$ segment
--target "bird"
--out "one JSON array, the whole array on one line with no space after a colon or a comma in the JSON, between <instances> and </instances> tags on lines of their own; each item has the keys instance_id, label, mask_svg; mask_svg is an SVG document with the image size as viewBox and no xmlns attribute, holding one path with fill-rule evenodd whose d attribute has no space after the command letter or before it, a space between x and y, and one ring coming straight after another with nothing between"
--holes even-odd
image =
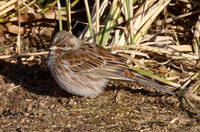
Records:
<instances>
[{"instance_id":1,"label":"bird","mask_svg":"<svg viewBox=\"0 0 200 132\"><path fill-rule=\"evenodd\" d=\"M95 97L101 93L107 84L110 80L119 81L135 82L139 84L159 90L174 96L174 92L167 88L155 82L150 79L139 74L135 72L126 65L125 61L120 58L120 57L116 55L111 53L103 47L97 44L88 42L80 39L70 33L66 31L59 31L54 37L49 49L49 53L47 59L47 64L54 79L60 87L69 93L79 96L91 97Z\"/></svg>"}]
</instances>

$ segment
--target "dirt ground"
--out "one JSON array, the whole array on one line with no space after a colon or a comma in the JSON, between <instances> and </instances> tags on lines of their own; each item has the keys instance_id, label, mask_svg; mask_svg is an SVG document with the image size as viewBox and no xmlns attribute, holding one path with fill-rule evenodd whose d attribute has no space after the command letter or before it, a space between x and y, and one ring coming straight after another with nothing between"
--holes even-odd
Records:
<instances>
[{"instance_id":1,"label":"dirt ground","mask_svg":"<svg viewBox=\"0 0 200 132\"><path fill-rule=\"evenodd\" d=\"M22 64L18 63L16 58L0 60L0 132L30 132L32 131L39 132L117 132L121 131L132 132L200 132L200 119L188 104L181 98L179 94L175 97L150 88L141 86L137 84L128 84L117 86L109 85L101 94L94 98L79 97L70 94L60 88L54 80L45 62L47 56L38 56L38 57L23 59ZM174 37L173 42L178 41L176 45L183 44L191 44L194 37L194 32L199 15L183 18L178 15L180 15L198 11L199 6L182 3L182 1L172 1L171 5L157 18L165 24L158 25L159 23L151 26L150 33L166 36ZM30 20L31 21L21 22L21 26L27 31L21 37L21 53L34 53L48 50L53 34L58 31L58 21L54 19L54 14L52 19ZM178 62L184 61L169 58L158 53L154 56L155 52L148 52L152 64L155 61L161 64L153 71L159 72L164 75L176 74L178 75L172 77L179 77L174 81L181 80L186 81L185 74L198 72L200 66L192 63L186 59L182 64ZM81 12L78 8L71 11L77 12L72 14L72 25L74 35L79 36L85 27L87 22L86 15L82 15L85 10ZM16 46L17 34L8 33L5 37L10 36L5 39L5 44L0 43L0 55L11 55L16 54ZM199 100L190 99L196 109L200 110ZM103 22L107 17L106 13L109 13L110 5L101 18L101 27ZM128 27L126 23L122 23L115 29L126 31L124 27ZM176 20L174 16L179 16L180 21L175 21L172 23L165 23L165 20L172 19ZM18 27L18 22L5 24L5 26L12 24ZM64 25L63 29L67 29L67 21L63 21ZM168 62L168 66L163 66L164 70L158 67L162 64L164 65ZM138 62L146 57L139 56ZM200 94L200 88L196 93ZM157 59L156 55L160 55ZM147 68L151 69L151 65ZM179 6L172 6L177 4ZM137 4L134 8L139 6ZM160 22L156 20L155 23ZM171 67L176 70L170 69ZM172 71L175 73L170 73Z\"/></svg>"},{"instance_id":2,"label":"dirt ground","mask_svg":"<svg viewBox=\"0 0 200 132\"><path fill-rule=\"evenodd\" d=\"M83 132L87 131L91 132L108 131L141 131L145 132L150 131L181 131L196 132L200 131L200 119L184 100L178 97L174 97L149 88L134 84L129 85L117 87L118 86L109 86L105 88L104 92L95 98L90 98L74 96L66 92L60 88L53 79L49 70L46 65L46 56L40 56L27 60L23 60L23 64L16 63L16 58L4 60L0 60L0 130L4 132L18 131L16 132L37 131L49 131L72 132ZM52 32L49 33L49 36L45 36L41 31L42 35L38 35L29 42L26 42L21 51L30 53L43 50L47 51L48 49ZM14 47L14 45L8 45L9 50L4 49L4 53L1 53L0 55L7 54L13 54L14 50L12 52L9 47ZM200 109L199 101L191 100L197 109ZM28 36L34 37L34 34L29 34ZM46 33L49 31L42 30ZM28 43L28 49L26 44L26 43ZM48 39L41 38L43 37Z\"/></svg>"},{"instance_id":3,"label":"dirt ground","mask_svg":"<svg viewBox=\"0 0 200 132\"><path fill-rule=\"evenodd\" d=\"M136 84L133 85L133 89L127 88L107 87L104 92L95 98L78 97L71 95L59 88L59 87L53 79L48 69L45 64L45 56L40 64L36 62L30 65L22 65L4 61L0 61L1 70L0 68L0 125L1 131L19 131L17 132L26 131L59 131L66 132L99 131L189 131L195 132L200 131L199 119L190 107L182 100L177 97L173 97L164 93L158 92L146 87L142 87ZM192 101L199 110L200 106L198 102Z\"/></svg>"}]
</instances>

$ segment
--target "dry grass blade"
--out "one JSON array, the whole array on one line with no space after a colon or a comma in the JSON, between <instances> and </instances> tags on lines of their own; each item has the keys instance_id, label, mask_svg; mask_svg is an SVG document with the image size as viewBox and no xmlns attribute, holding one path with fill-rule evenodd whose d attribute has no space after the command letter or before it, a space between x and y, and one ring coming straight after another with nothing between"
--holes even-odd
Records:
<instances>
[{"instance_id":1,"label":"dry grass blade","mask_svg":"<svg viewBox=\"0 0 200 132\"><path fill-rule=\"evenodd\" d=\"M4 4L0 6L0 11L1 11L7 7L15 3L17 3L17 0L12 0L8 2L7 2Z\"/></svg>"},{"instance_id":2,"label":"dry grass blade","mask_svg":"<svg viewBox=\"0 0 200 132\"><path fill-rule=\"evenodd\" d=\"M20 29L20 34L24 34L25 29L22 27L21 27L14 25L1 25L0 23L0 27L2 31L11 32L9 33L18 34L19 32ZM27 31L30 31L28 28Z\"/></svg>"},{"instance_id":3,"label":"dry grass blade","mask_svg":"<svg viewBox=\"0 0 200 132\"><path fill-rule=\"evenodd\" d=\"M1 16L6 13L10 11L16 7L15 5L12 5L10 6L4 10L0 12L0 16Z\"/></svg>"},{"instance_id":4,"label":"dry grass blade","mask_svg":"<svg viewBox=\"0 0 200 132\"><path fill-rule=\"evenodd\" d=\"M25 6L21 8L20 7L20 12L22 12L28 9L26 8L29 7L30 10L30 7L34 5L36 2L36 0L35 0L31 1L31 2L27 4L27 6ZM17 14L17 12L14 12L7 17L7 19L8 17L10 22L14 20L15 21L17 21L17 19L15 19L15 17ZM0 20L0 24L2 21L2 23L6 21L9 21L4 19L5 18L1 18ZM33 11L35 16L37 13L36 14L33 10L32 13ZM24 0L23 2L25 3ZM21 21L21 20L20 19L20 21Z\"/></svg>"},{"instance_id":5,"label":"dry grass blade","mask_svg":"<svg viewBox=\"0 0 200 132\"><path fill-rule=\"evenodd\" d=\"M16 53L19 54L20 54L21 41L20 40L20 28L18 28L18 32L17 41ZM18 27L21 27L20 18L20 0L18 0Z\"/></svg>"},{"instance_id":6,"label":"dry grass blade","mask_svg":"<svg viewBox=\"0 0 200 132\"><path fill-rule=\"evenodd\" d=\"M129 20L130 30L130 43L133 44L134 43L133 36L133 27L134 29L133 24L133 1L131 0L129 0L129 14L128 12L129 16Z\"/></svg>"},{"instance_id":7,"label":"dry grass blade","mask_svg":"<svg viewBox=\"0 0 200 132\"><path fill-rule=\"evenodd\" d=\"M25 23L29 21L33 21L42 19L46 19L59 20L59 15L57 10L50 10L42 14L40 13L36 13L34 17L31 17L32 14L29 13L25 14L21 14L21 18L20 22L23 23ZM66 12L64 12L60 11L62 12L62 16L61 17L63 21L67 21ZM14 22L18 20L16 19L18 18L14 17L9 20L10 22Z\"/></svg>"},{"instance_id":8,"label":"dry grass blade","mask_svg":"<svg viewBox=\"0 0 200 132\"><path fill-rule=\"evenodd\" d=\"M33 9L29 7L29 5L24 2L26 1L20 0L21 3L22 1L22 3L31 13L35 15L35 13Z\"/></svg>"},{"instance_id":9,"label":"dry grass blade","mask_svg":"<svg viewBox=\"0 0 200 132\"><path fill-rule=\"evenodd\" d=\"M144 35L147 31L148 29L155 19L164 8L169 4L170 0L161 0L159 1L154 5L150 8L148 12L147 11L144 17L143 16L141 23L140 21L140 26L137 28L136 28L136 24L134 27L135 28L133 29L139 29L135 35L134 39L135 41L135 43L136 45L140 43Z\"/></svg>"},{"instance_id":10,"label":"dry grass blade","mask_svg":"<svg viewBox=\"0 0 200 132\"><path fill-rule=\"evenodd\" d=\"M91 41L91 39L88 40L88 39L90 35L89 30L89 26L87 25L81 33L79 37L79 38L87 40L86 39L89 41ZM100 18L103 14L105 10L108 5L108 0L104 0L101 4L100 6L99 13L99 20ZM92 22L92 26L93 24L94 26L97 21L96 17L97 13L96 12L96 8L93 8L91 15ZM99 38L99 35L97 34L99 33L95 33L94 35L98 35Z\"/></svg>"},{"instance_id":11,"label":"dry grass blade","mask_svg":"<svg viewBox=\"0 0 200 132\"><path fill-rule=\"evenodd\" d=\"M170 50L166 50L162 48L148 46L144 46L136 45L138 46L132 45L127 45L125 46L108 46L104 47L108 49L109 48L117 49L122 48L126 48L140 50L148 51L157 53L166 55L167 57L178 58L176 59L180 58L179 59L183 58L187 60L198 60L199 58L199 56L195 55L186 54L181 52L178 52Z\"/></svg>"},{"instance_id":12,"label":"dry grass blade","mask_svg":"<svg viewBox=\"0 0 200 132\"><path fill-rule=\"evenodd\" d=\"M177 0L179 1L187 3L190 3L195 5L200 6L200 5L199 1L195 1L187 0Z\"/></svg>"},{"instance_id":13,"label":"dry grass blade","mask_svg":"<svg viewBox=\"0 0 200 132\"><path fill-rule=\"evenodd\" d=\"M186 17L199 13L200 13L200 11L198 10L196 11L187 13L179 15L179 16L172 17L165 20L164 23L168 23L167 24L175 21L183 18ZM162 24L162 22L158 21L158 24Z\"/></svg>"},{"instance_id":14,"label":"dry grass blade","mask_svg":"<svg viewBox=\"0 0 200 132\"><path fill-rule=\"evenodd\" d=\"M200 72L199 70L198 72L193 75L189 80L184 83L185 84L181 86L181 89L185 89L189 83L199 76Z\"/></svg>"},{"instance_id":15,"label":"dry grass blade","mask_svg":"<svg viewBox=\"0 0 200 132\"><path fill-rule=\"evenodd\" d=\"M198 49L200 42L200 15L199 15L197 23L196 23L194 35L192 43L194 51L194 52L197 56L199 53L199 47Z\"/></svg>"},{"instance_id":16,"label":"dry grass blade","mask_svg":"<svg viewBox=\"0 0 200 132\"><path fill-rule=\"evenodd\" d=\"M0 56L0 59L4 59L13 58L19 58L20 57L21 58L26 57L35 56L46 55L50 52L47 51L46 52L42 52L32 53L23 54L15 55L6 55Z\"/></svg>"},{"instance_id":17,"label":"dry grass blade","mask_svg":"<svg viewBox=\"0 0 200 132\"><path fill-rule=\"evenodd\" d=\"M0 6L0 16L1 16L6 13L15 8L17 3L21 4L20 0L18 3L18 0L12 0L8 2L7 2L4 4ZM25 2L26 0L23 1Z\"/></svg>"},{"instance_id":18,"label":"dry grass blade","mask_svg":"<svg viewBox=\"0 0 200 132\"><path fill-rule=\"evenodd\" d=\"M163 47L167 50L181 52L192 52L193 51L192 46L188 45L168 45Z\"/></svg>"},{"instance_id":19,"label":"dry grass blade","mask_svg":"<svg viewBox=\"0 0 200 132\"><path fill-rule=\"evenodd\" d=\"M185 94L188 96L191 96L192 97L197 89L198 89L200 84L200 80L199 80L194 84L193 84ZM200 99L200 97L198 98ZM200 100L199 100L199 101L200 101Z\"/></svg>"},{"instance_id":20,"label":"dry grass blade","mask_svg":"<svg viewBox=\"0 0 200 132\"><path fill-rule=\"evenodd\" d=\"M100 16L99 18L100 8L99 10L100 1L98 0L96 0L96 31L95 32L96 36L95 40L96 39L95 41L98 45L98 40L97 42L98 38L99 28L100 20L99 22Z\"/></svg>"}]
</instances>

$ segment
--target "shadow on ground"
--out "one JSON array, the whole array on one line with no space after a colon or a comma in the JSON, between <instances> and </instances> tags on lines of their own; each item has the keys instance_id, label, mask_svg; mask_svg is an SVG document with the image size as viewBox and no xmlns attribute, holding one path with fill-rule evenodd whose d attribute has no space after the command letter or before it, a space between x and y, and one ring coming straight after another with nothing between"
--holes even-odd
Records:
<instances>
[{"instance_id":1,"label":"shadow on ground","mask_svg":"<svg viewBox=\"0 0 200 132\"><path fill-rule=\"evenodd\" d=\"M60 88L54 80L48 68L44 62L43 63L42 65L35 64L30 66L21 64L10 63L5 61L0 60L1 69L0 71L0 75L2 75L4 76L6 81L13 83L17 86L19 86L19 85L24 88L30 92L40 95L45 95L57 97L69 97L72 95L68 93ZM113 86L109 86L105 89L106 91L120 89L124 89L129 92L134 94L135 93L140 93L144 95L152 96L156 97L157 96L162 96L162 94L148 91L149 90L139 89L132 89L128 87L125 87L120 85L120 87Z\"/></svg>"},{"instance_id":2,"label":"shadow on ground","mask_svg":"<svg viewBox=\"0 0 200 132\"><path fill-rule=\"evenodd\" d=\"M49 70L45 65L44 63L42 67L40 65L36 64L35 64L31 66L19 64L11 63L3 61L0 61L1 68L0 73L0 75L2 75L4 76L6 81L12 83L13 83L17 86L19 85L30 92L40 95L45 95L57 97L65 97L72 96L66 92L58 87L59 87L54 80Z\"/></svg>"}]
</instances>

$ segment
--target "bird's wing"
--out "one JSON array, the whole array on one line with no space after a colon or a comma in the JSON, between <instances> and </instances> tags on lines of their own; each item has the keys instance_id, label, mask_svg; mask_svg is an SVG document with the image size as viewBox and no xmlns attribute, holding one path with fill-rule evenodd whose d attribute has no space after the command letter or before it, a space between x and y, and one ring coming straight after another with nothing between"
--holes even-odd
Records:
<instances>
[{"instance_id":1,"label":"bird's wing","mask_svg":"<svg viewBox=\"0 0 200 132\"><path fill-rule=\"evenodd\" d=\"M83 45L78 49L72 53L64 54L61 59L62 60L67 61L69 68L70 69L74 72L77 72L87 74L92 74L96 76L103 77L109 79L128 80L130 81L130 79L124 75L124 70L128 68L128 67L117 58L102 47L97 45L86 43Z\"/></svg>"},{"instance_id":2,"label":"bird's wing","mask_svg":"<svg viewBox=\"0 0 200 132\"><path fill-rule=\"evenodd\" d=\"M103 77L108 79L119 80L131 81L136 82L142 85L154 88L170 94L173 95L175 94L170 90L163 86L157 83L156 83L149 79L133 72L129 67L125 65L126 64L110 53L102 47L101 47L97 45L88 45L86 44L82 46L88 46L86 47L81 47L76 51L70 54L64 54L62 60L67 60L69 68L74 72L76 72L86 74L91 74L98 77ZM88 50L83 50L86 49Z\"/></svg>"}]
</instances>

